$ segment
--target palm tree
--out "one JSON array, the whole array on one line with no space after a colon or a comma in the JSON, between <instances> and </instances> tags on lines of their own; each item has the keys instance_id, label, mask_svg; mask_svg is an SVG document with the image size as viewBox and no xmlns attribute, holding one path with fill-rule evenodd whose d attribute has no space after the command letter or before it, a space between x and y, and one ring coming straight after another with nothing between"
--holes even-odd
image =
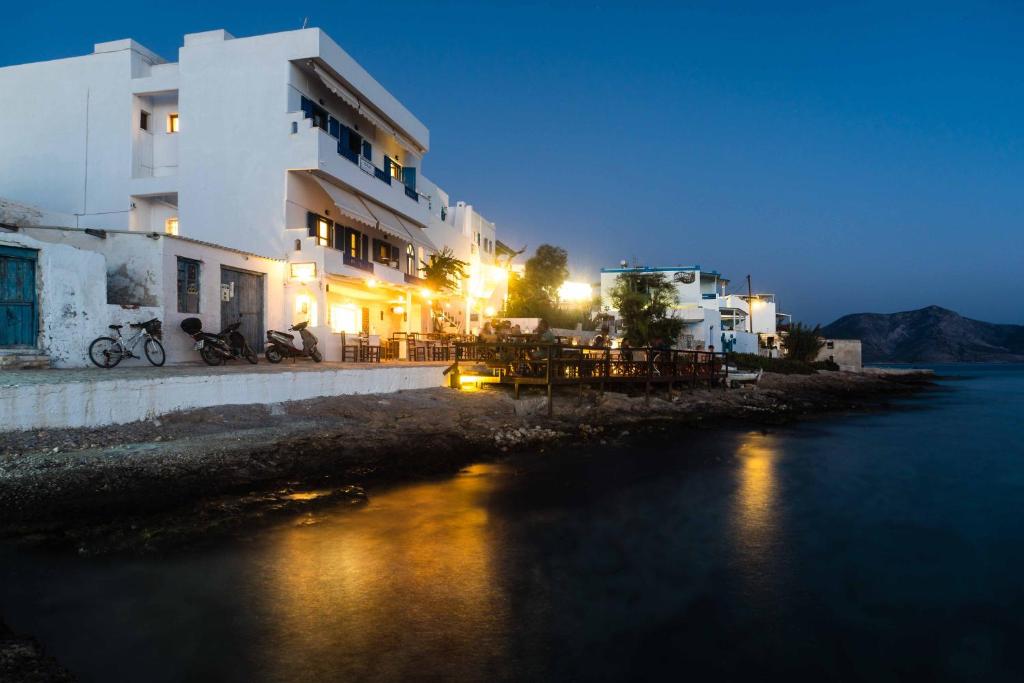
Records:
<instances>
[{"instance_id":1,"label":"palm tree","mask_svg":"<svg viewBox=\"0 0 1024 683\"><path fill-rule=\"evenodd\" d=\"M455 257L453 250L445 246L441 251L431 256L429 262L422 261L424 276L431 288L439 292L454 290L458 287L458 283L467 276L464 269L470 264Z\"/></svg>"}]
</instances>

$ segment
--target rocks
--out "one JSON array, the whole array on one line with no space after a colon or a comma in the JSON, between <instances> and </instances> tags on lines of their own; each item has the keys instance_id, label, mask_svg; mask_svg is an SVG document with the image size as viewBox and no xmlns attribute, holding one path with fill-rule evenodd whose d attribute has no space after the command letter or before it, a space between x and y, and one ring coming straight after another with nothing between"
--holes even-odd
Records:
<instances>
[{"instance_id":1,"label":"rocks","mask_svg":"<svg viewBox=\"0 0 1024 683\"><path fill-rule=\"evenodd\" d=\"M529 445L534 445L548 441L553 441L564 435L554 430L544 428L538 425L531 427L514 427L510 425L503 425L503 427L491 433L491 438L495 445L505 450L512 448L518 448Z\"/></svg>"}]
</instances>

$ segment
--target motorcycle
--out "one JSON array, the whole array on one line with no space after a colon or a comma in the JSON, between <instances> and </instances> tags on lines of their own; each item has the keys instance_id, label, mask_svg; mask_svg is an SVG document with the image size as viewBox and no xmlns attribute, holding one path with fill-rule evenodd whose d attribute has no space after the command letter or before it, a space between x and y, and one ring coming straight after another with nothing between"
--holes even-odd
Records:
<instances>
[{"instance_id":1,"label":"motorcycle","mask_svg":"<svg viewBox=\"0 0 1024 683\"><path fill-rule=\"evenodd\" d=\"M317 348L318 340L312 333L307 330L308 322L297 323L288 329L298 332L302 339L303 344L302 349L294 345L295 335L272 330L267 331L267 339L268 345L264 355L270 363L279 363L286 357L294 358L308 356L315 362L320 363L323 359L322 355Z\"/></svg>"},{"instance_id":2,"label":"motorcycle","mask_svg":"<svg viewBox=\"0 0 1024 683\"><path fill-rule=\"evenodd\" d=\"M246 341L243 335L238 331L241 321L230 324L218 334L203 332L201 320L193 317L184 319L180 325L183 331L190 335L195 341L194 348L208 365L215 366L223 364L226 360L243 358L252 364L258 363L258 355Z\"/></svg>"}]
</instances>

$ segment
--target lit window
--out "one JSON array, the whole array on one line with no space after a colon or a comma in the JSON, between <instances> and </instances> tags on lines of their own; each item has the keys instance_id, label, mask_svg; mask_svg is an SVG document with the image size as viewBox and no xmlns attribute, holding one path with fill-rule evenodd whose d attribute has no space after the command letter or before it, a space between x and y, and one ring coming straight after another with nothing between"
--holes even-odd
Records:
<instances>
[{"instance_id":1,"label":"lit window","mask_svg":"<svg viewBox=\"0 0 1024 683\"><path fill-rule=\"evenodd\" d=\"M172 113L168 115L167 122L167 133L175 133L179 132L179 117L178 113Z\"/></svg>"},{"instance_id":2,"label":"lit window","mask_svg":"<svg viewBox=\"0 0 1024 683\"><path fill-rule=\"evenodd\" d=\"M415 247L411 244L407 244L407 273L410 275L416 275L417 271L416 256L416 252Z\"/></svg>"},{"instance_id":3,"label":"lit window","mask_svg":"<svg viewBox=\"0 0 1024 683\"><path fill-rule=\"evenodd\" d=\"M331 223L327 220L323 218L317 218L317 244L321 246L330 246L330 235Z\"/></svg>"},{"instance_id":4,"label":"lit window","mask_svg":"<svg viewBox=\"0 0 1024 683\"><path fill-rule=\"evenodd\" d=\"M140 121L139 125L141 130L149 131L149 125L150 113L144 110L140 112Z\"/></svg>"},{"instance_id":5,"label":"lit window","mask_svg":"<svg viewBox=\"0 0 1024 683\"><path fill-rule=\"evenodd\" d=\"M331 319L330 324L333 332L339 333L343 332L351 334L355 334L360 331L359 320L359 314L357 308L351 304L332 304L330 308Z\"/></svg>"},{"instance_id":6,"label":"lit window","mask_svg":"<svg viewBox=\"0 0 1024 683\"><path fill-rule=\"evenodd\" d=\"M403 177L403 168L399 164L392 160L390 169L392 178L393 178L401 182Z\"/></svg>"},{"instance_id":7,"label":"lit window","mask_svg":"<svg viewBox=\"0 0 1024 683\"><path fill-rule=\"evenodd\" d=\"M173 235L179 235L179 221L177 217L172 217L165 220L165 230L166 234Z\"/></svg>"}]
</instances>

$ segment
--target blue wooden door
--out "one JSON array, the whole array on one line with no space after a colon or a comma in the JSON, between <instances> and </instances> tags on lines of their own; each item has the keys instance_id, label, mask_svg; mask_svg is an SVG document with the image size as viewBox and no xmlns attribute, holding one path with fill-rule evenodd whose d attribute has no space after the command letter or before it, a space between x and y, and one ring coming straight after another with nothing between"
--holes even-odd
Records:
<instances>
[{"instance_id":1,"label":"blue wooden door","mask_svg":"<svg viewBox=\"0 0 1024 683\"><path fill-rule=\"evenodd\" d=\"M0 347L9 346L35 346L38 327L38 308L35 272L38 253L34 250L0 246Z\"/></svg>"}]
</instances>

